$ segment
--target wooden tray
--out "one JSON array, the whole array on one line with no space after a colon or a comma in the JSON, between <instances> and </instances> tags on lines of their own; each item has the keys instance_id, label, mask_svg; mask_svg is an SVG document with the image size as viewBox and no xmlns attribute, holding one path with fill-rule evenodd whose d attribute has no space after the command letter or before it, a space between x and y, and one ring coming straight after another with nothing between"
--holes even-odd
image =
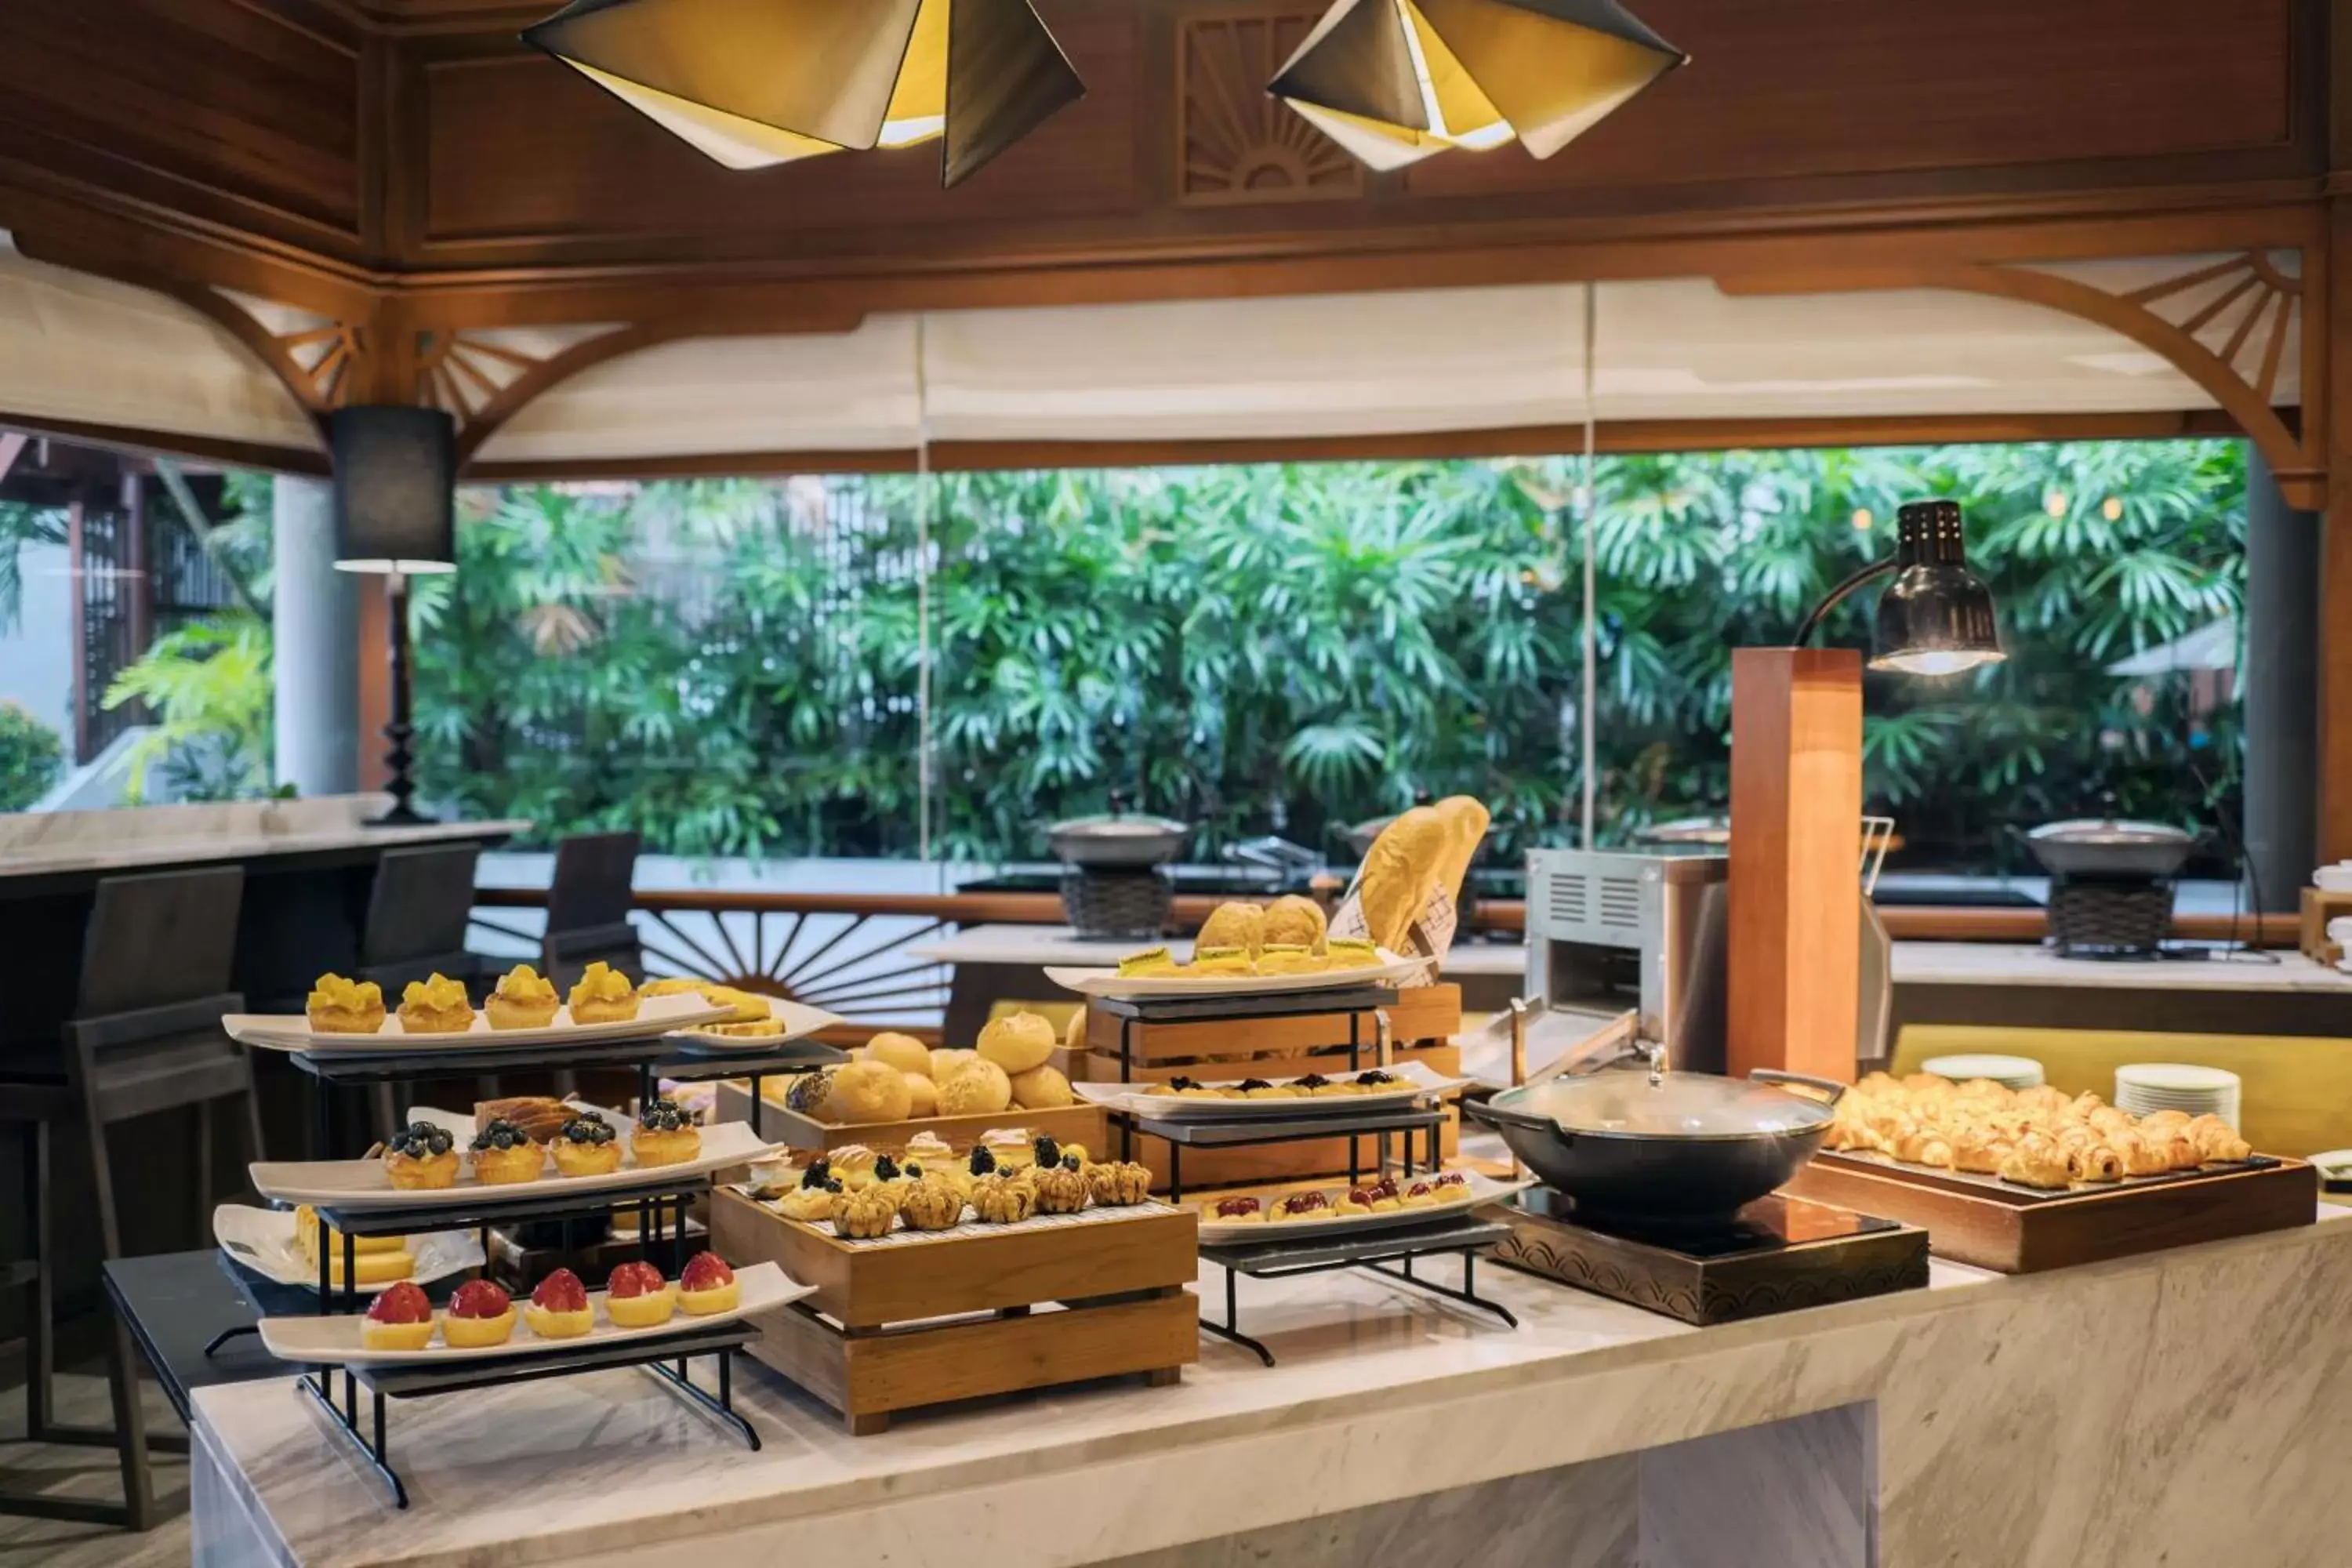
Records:
<instances>
[{"instance_id":1,"label":"wooden tray","mask_svg":"<svg viewBox=\"0 0 2352 1568\"><path fill-rule=\"evenodd\" d=\"M1781 1189L1789 1194L1927 1228L1935 1255L2004 1273L2032 1272L2315 1223L2317 1196L2316 1172L2300 1160L2112 1188L2046 1194L1959 1182L1832 1154L1819 1154Z\"/></svg>"},{"instance_id":2,"label":"wooden tray","mask_svg":"<svg viewBox=\"0 0 2352 1568\"><path fill-rule=\"evenodd\" d=\"M1081 1101L1069 1107L1041 1110L1013 1109L982 1115L930 1117L894 1122L855 1125L823 1122L781 1104L782 1079L769 1079L778 1092L767 1098L760 1127L764 1140L797 1150L822 1151L855 1143L894 1154L919 1132L930 1131L961 1153L991 1130L1022 1126L1061 1142L1080 1143L1097 1159L1105 1157L1108 1135L1107 1112L1100 1107ZM747 1087L733 1080L722 1080L718 1086L715 1120L720 1122L749 1121L751 1102Z\"/></svg>"},{"instance_id":3,"label":"wooden tray","mask_svg":"<svg viewBox=\"0 0 2352 1568\"><path fill-rule=\"evenodd\" d=\"M790 1220L730 1188L713 1194L710 1220L714 1248L739 1265L771 1259L814 1291L803 1302L765 1317L750 1352L833 1406L856 1436L886 1430L894 1413L920 1406L1112 1376L1140 1374L1151 1387L1171 1384L1198 1355L1198 1310L1188 1286L1197 1274L1197 1220L1192 1213L1154 1205L1092 1223L888 1245L848 1243Z\"/></svg>"}]
</instances>

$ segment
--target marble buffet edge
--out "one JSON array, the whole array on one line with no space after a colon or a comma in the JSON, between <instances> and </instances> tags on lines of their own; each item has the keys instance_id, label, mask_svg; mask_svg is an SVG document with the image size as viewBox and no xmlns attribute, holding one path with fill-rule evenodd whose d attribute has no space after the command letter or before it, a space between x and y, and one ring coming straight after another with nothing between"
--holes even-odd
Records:
<instances>
[{"instance_id":1,"label":"marble buffet edge","mask_svg":"<svg viewBox=\"0 0 2352 1568\"><path fill-rule=\"evenodd\" d=\"M700 1563L765 1560L782 1549L894 1564L1080 1563L1645 1448L1862 1401L1878 1400L1883 1526L1890 1547L1939 1526L1926 1473L1968 1431L1967 1451L2053 1473L2105 1460L2077 1452L2071 1426L2023 1432L1966 1377L2011 1358L2000 1375L2080 1384L2083 1409L2174 1398L2150 1369L2199 1357L2232 1385L2296 1392L2314 1381L2285 1360L2338 1352L2308 1336L2352 1310L2352 1227L2326 1207L2319 1226L2013 1279L1938 1264L1931 1289L1701 1331L1495 1268L1480 1280L1523 1315L1520 1332L1500 1331L1422 1297L1350 1275L1264 1285L1244 1299L1285 1361L1271 1372L1212 1342L1179 1389L1105 1388L912 1420L880 1436L856 1440L761 1368L739 1372L738 1395L767 1438L751 1455L635 1373L604 1373L394 1406L394 1458L409 1474L415 1507L396 1513L288 1381L200 1390L195 1413L236 1506L268 1525L289 1563L457 1566L637 1560L648 1543L694 1544ZM2044 1512L2003 1562L2068 1562L2072 1514ZM2352 1391L2308 1394L2301 1426L2352 1439ZM2232 1462L2200 1442L2172 1438L2174 1470ZM2276 1319L2268 1356L2237 1329ZM2215 1441L2251 1441L2244 1418L2231 1411ZM1977 1531L2022 1528L1998 1518L1970 1522Z\"/></svg>"}]
</instances>

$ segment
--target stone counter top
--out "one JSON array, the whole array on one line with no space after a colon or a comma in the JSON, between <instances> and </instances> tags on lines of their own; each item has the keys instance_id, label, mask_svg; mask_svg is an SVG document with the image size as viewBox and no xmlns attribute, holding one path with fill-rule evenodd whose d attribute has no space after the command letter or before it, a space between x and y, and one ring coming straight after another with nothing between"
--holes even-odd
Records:
<instances>
[{"instance_id":1,"label":"stone counter top","mask_svg":"<svg viewBox=\"0 0 2352 1568\"><path fill-rule=\"evenodd\" d=\"M2027 985L2096 989L2189 991L2310 992L2352 995L2352 976L2290 951L2145 961L2112 961L2063 957L2040 945L1931 942L1898 942L1893 944L1892 976L1895 984Z\"/></svg>"},{"instance_id":2,"label":"stone counter top","mask_svg":"<svg viewBox=\"0 0 2352 1568\"><path fill-rule=\"evenodd\" d=\"M766 1438L754 1455L637 1372L557 1379L392 1406L392 1447L415 1502L401 1513L288 1381L200 1391L197 1535L242 1523L289 1563L476 1568L511 1563L645 1563L648 1549L697 1566L790 1561L971 1568L1096 1563L1149 1552L1206 1564L1238 1557L1180 1554L1188 1545L1329 1514L1330 1561L1378 1561L1379 1552L1347 1545L1352 1511L1864 1404L1874 1408L1875 1541L1886 1564L2320 1561L2352 1524L2352 1488L2340 1486L2352 1424L2352 1226L2326 1209L2319 1226L2032 1277L2004 1279L1938 1263L1931 1289L1701 1331L1497 1268L1479 1283L1521 1316L1519 1331L1362 1273L1243 1283L1244 1322L1281 1357L1274 1369L1213 1339L1177 1388L1097 1387L909 1418L862 1440L761 1367L740 1366L737 1398ZM1565 1545L1592 1521L1538 1521ZM1631 1561L1595 1547L1576 1563Z\"/></svg>"},{"instance_id":3,"label":"stone counter top","mask_svg":"<svg viewBox=\"0 0 2352 1568\"><path fill-rule=\"evenodd\" d=\"M255 801L0 816L0 887L9 879L159 868L282 856L383 848L454 841L499 839L528 830L531 823L518 819L435 823L396 827L370 827L365 823L390 807L391 796L378 794L282 801Z\"/></svg>"}]
</instances>

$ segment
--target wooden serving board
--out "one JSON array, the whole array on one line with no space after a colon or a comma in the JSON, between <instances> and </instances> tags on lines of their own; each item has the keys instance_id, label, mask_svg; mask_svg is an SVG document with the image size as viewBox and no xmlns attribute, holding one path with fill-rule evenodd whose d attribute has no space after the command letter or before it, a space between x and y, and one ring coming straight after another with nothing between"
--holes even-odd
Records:
<instances>
[{"instance_id":1,"label":"wooden serving board","mask_svg":"<svg viewBox=\"0 0 2352 1568\"><path fill-rule=\"evenodd\" d=\"M2311 1166L2298 1160L2131 1185L2045 1194L1940 1180L1937 1176L1823 1152L1803 1167L1782 1189L1785 1193L1927 1228L1935 1255L2004 1273L2032 1272L2315 1223L2318 1178Z\"/></svg>"},{"instance_id":2,"label":"wooden serving board","mask_svg":"<svg viewBox=\"0 0 2352 1568\"><path fill-rule=\"evenodd\" d=\"M949 1236L901 1244L847 1242L792 1220L730 1188L713 1194L710 1226L714 1248L739 1264L774 1260L790 1277L816 1289L803 1303L761 1319L762 1338L749 1352L838 1410L855 1435L885 1430L894 1411L1115 1375L1141 1374L1154 1386L1173 1383L1198 1353L1197 1306L1188 1286L1197 1274L1197 1217L1157 1204L1102 1212L1091 1223Z\"/></svg>"},{"instance_id":3,"label":"wooden serving board","mask_svg":"<svg viewBox=\"0 0 2352 1568\"><path fill-rule=\"evenodd\" d=\"M1126 1036L1137 1079L1151 1076L1145 1069L1158 1065L1180 1072L1203 1064L1255 1062L1346 1050L1352 1029L1368 1067L1377 1047L1378 1029L1372 1008L1248 1019L1126 1024ZM1388 1008L1392 1043L1399 1047L1447 1042L1461 1030L1462 1007L1460 985L1444 984L1402 989ZM1121 1052L1122 1020L1098 1008L1087 1009L1087 1040L1099 1065L1106 1057L1115 1068L1108 1075L1116 1081Z\"/></svg>"},{"instance_id":4,"label":"wooden serving board","mask_svg":"<svg viewBox=\"0 0 2352 1568\"><path fill-rule=\"evenodd\" d=\"M761 1134L767 1141L798 1150L823 1151L855 1143L894 1154L918 1133L929 1131L961 1153L991 1130L1022 1126L1062 1142L1078 1142L1097 1159L1105 1155L1107 1130L1106 1111L1100 1107L1083 1102L1068 1107L1039 1110L1014 1109L982 1115L940 1116L875 1124L844 1124L821 1121L780 1104L780 1096L768 1098L761 1115ZM750 1098L746 1085L729 1079L718 1085L717 1121L749 1121Z\"/></svg>"},{"instance_id":5,"label":"wooden serving board","mask_svg":"<svg viewBox=\"0 0 2352 1568\"><path fill-rule=\"evenodd\" d=\"M2342 960L2344 949L2326 936L2326 926L2330 920L2352 914L2352 893L2333 892L2307 886L2301 890L2299 946L2304 954L2319 963L2333 966Z\"/></svg>"}]
</instances>

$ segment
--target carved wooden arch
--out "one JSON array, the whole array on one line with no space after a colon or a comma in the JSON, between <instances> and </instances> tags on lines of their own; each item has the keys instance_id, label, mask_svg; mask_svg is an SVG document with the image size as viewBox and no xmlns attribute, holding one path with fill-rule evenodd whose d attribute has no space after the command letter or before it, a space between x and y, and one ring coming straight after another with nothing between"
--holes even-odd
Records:
<instances>
[{"instance_id":1,"label":"carved wooden arch","mask_svg":"<svg viewBox=\"0 0 2352 1568\"><path fill-rule=\"evenodd\" d=\"M562 384L594 367L647 349L699 337L731 337L854 331L866 319L861 311L812 319L803 314L781 321L712 321L702 318L675 318L619 326L584 339L544 359L532 359L466 336L462 330L419 334L417 401L448 409L459 418L457 454L461 470L473 460L488 439L526 405ZM520 374L495 388L465 367L467 353L488 353L520 369ZM466 395L468 383L479 399Z\"/></svg>"},{"instance_id":2,"label":"carved wooden arch","mask_svg":"<svg viewBox=\"0 0 2352 1568\"><path fill-rule=\"evenodd\" d=\"M1919 262L1811 283L1783 278L1717 280L1727 294L1790 293L1903 288L1939 288L2010 299L2062 311L2108 328L2161 357L2214 398L2262 453L2290 505L2305 510L2324 507L2327 468L2321 420L2305 416L2299 435L2272 404L2287 335L2298 324L2305 333L2301 379L2306 404L2315 401L2326 370L2314 361L2315 333L2300 276L2280 268L2266 247L2193 266L2137 289L2113 294L2079 279L2019 263ZM2152 308L2198 288L2218 284L2212 298L2180 322ZM2230 336L2219 353L2197 336L2235 306L2240 312Z\"/></svg>"}]
</instances>

